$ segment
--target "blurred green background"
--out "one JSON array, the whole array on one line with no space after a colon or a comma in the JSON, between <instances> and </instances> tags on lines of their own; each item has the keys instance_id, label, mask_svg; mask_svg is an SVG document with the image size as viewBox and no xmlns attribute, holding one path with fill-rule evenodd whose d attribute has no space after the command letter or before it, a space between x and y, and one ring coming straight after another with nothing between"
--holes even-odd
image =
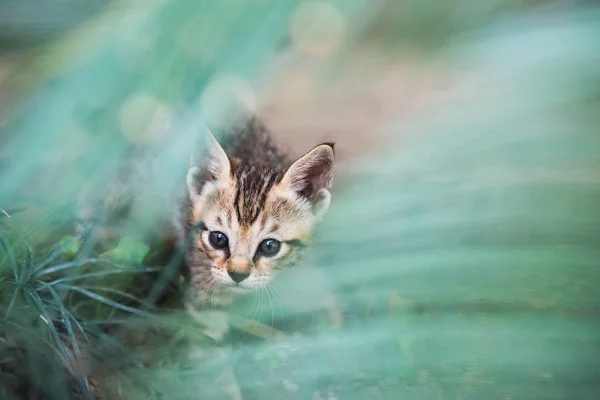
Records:
<instances>
[{"instance_id":1,"label":"blurred green background","mask_svg":"<svg viewBox=\"0 0 600 400\"><path fill-rule=\"evenodd\" d=\"M599 198L600 136L600 10L592 1L350 0L329 1L271 0L30 1L6 0L0 3L0 299L4 311L0 328L0 398L47 399L93 398L232 399L596 399L600 390ZM332 206L303 262L280 275L272 288L239 300L227 314L232 331L223 335L224 312L208 308L190 316L176 304L154 304L161 274L172 272L174 262L156 256L155 244L181 192L192 144L206 126L225 129L242 110L260 114L283 145L299 155L321 140L335 140L339 154Z\"/></svg>"}]
</instances>

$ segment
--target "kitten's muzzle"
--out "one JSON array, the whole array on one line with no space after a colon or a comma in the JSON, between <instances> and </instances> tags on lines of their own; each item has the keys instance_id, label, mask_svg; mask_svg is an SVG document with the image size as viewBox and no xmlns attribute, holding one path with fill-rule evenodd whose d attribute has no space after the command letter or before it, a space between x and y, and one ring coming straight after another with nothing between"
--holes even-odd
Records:
<instances>
[{"instance_id":1,"label":"kitten's muzzle","mask_svg":"<svg viewBox=\"0 0 600 400\"><path fill-rule=\"evenodd\" d=\"M238 256L231 257L231 259L227 269L228 274L234 282L238 284L250 276L250 262L246 258Z\"/></svg>"}]
</instances>

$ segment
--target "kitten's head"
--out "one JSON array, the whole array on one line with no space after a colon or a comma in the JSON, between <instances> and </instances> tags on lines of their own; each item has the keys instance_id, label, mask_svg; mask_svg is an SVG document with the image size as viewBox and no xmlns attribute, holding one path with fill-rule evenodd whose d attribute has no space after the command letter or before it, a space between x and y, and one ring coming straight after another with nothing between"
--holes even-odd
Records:
<instances>
[{"instance_id":1,"label":"kitten's head","mask_svg":"<svg viewBox=\"0 0 600 400\"><path fill-rule=\"evenodd\" d=\"M193 250L203 255L202 259L210 264L210 280L239 293L246 292L266 286L272 278L275 270L293 263L309 239L314 226L328 209L330 201L330 189L333 177L334 150L332 144L320 144L293 163L289 168L257 164L249 165L241 160L227 155L215 139L210 135L207 161L205 169L193 167L188 171L187 183L191 207L189 221L200 229L192 242Z\"/></svg>"}]
</instances>

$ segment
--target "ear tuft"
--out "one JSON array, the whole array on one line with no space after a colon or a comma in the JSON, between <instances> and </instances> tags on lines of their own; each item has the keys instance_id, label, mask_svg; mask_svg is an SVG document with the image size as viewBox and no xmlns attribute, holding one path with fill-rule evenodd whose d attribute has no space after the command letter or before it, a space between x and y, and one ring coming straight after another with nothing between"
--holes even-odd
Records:
<instances>
[{"instance_id":1,"label":"ear tuft","mask_svg":"<svg viewBox=\"0 0 600 400\"><path fill-rule=\"evenodd\" d=\"M328 191L332 185L333 177L334 155L334 147L333 143L325 143L317 146L294 163L287 171L281 183L299 195L313 202L323 196L316 196L322 190Z\"/></svg>"}]
</instances>

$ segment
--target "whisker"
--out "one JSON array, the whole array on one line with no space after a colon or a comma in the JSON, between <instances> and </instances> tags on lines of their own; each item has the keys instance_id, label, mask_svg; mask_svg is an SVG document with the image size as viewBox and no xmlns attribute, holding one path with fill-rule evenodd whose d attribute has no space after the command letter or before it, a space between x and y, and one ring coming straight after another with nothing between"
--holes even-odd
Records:
<instances>
[{"instance_id":1,"label":"whisker","mask_svg":"<svg viewBox=\"0 0 600 400\"><path fill-rule=\"evenodd\" d=\"M211 293L211 291L215 286L217 282L211 275L209 282L208 280L208 285L207 289L203 292L203 296L201 306L202 308L206 302L210 297Z\"/></svg>"},{"instance_id":2,"label":"whisker","mask_svg":"<svg viewBox=\"0 0 600 400\"><path fill-rule=\"evenodd\" d=\"M272 294L273 294L274 300L278 307L282 320L282 322L285 318L281 304L278 297L279 293L276 289L271 283L267 283L266 288L270 290L271 290Z\"/></svg>"},{"instance_id":3,"label":"whisker","mask_svg":"<svg viewBox=\"0 0 600 400\"><path fill-rule=\"evenodd\" d=\"M267 286L266 287L265 285L264 290L267 296L268 300L270 304L272 320L271 321L271 327L274 327L274 311L273 302L272 304L270 293Z\"/></svg>"},{"instance_id":4,"label":"whisker","mask_svg":"<svg viewBox=\"0 0 600 400\"><path fill-rule=\"evenodd\" d=\"M213 278L207 294L211 304L211 308L214 312L215 308L215 294L218 287L218 282Z\"/></svg>"},{"instance_id":5,"label":"whisker","mask_svg":"<svg viewBox=\"0 0 600 400\"><path fill-rule=\"evenodd\" d=\"M262 318L263 304L263 291L261 290L258 291L259 295L259 307L260 313L258 318L259 320Z\"/></svg>"},{"instance_id":6,"label":"whisker","mask_svg":"<svg viewBox=\"0 0 600 400\"><path fill-rule=\"evenodd\" d=\"M253 320L254 320L254 316L255 317L258 310L257 305L258 307L258 291L253 291L253 300L251 308L252 308L253 312L253 313L250 319Z\"/></svg>"}]
</instances>

